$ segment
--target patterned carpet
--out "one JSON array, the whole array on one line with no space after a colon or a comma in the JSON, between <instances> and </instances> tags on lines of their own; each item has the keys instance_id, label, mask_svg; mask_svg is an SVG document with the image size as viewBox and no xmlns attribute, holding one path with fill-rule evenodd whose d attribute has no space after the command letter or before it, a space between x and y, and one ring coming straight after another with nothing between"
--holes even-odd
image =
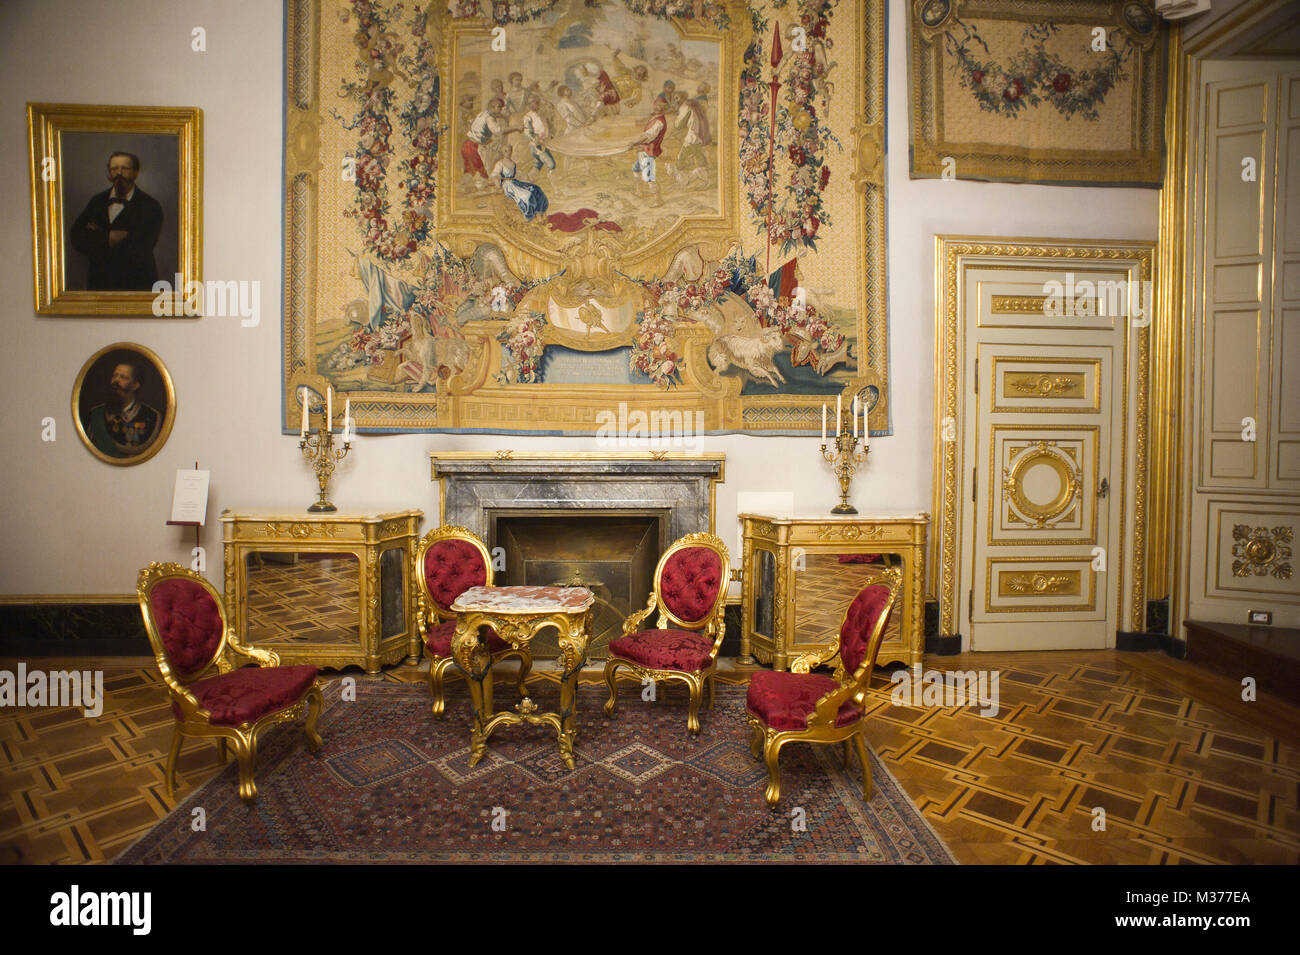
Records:
<instances>
[{"instance_id":1,"label":"patterned carpet","mask_svg":"<svg viewBox=\"0 0 1300 955\"><path fill-rule=\"evenodd\" d=\"M299 729L279 726L264 737L258 769L259 802L247 808L237 798L233 764L203 786L117 861L129 863L363 862L755 862L954 863L954 859L887 770L873 757L876 797L865 806L857 763L844 770L838 747L791 745L782 752L783 799L778 812L770 811L761 797L767 771L749 754L743 714L745 687L719 685L716 709L703 711L704 732L695 740L685 732L684 696L677 692L653 705L639 702L629 690L613 721L601 716L604 688L581 687L576 771L564 769L551 730L503 726L493 736L487 757L475 768L468 768L468 707L463 698L449 700L449 714L440 722L429 717L427 689L358 679L356 702L342 702L331 686L319 727L326 743L318 757L307 752ZM536 699L544 709L558 705L558 687L542 685ZM193 832L194 808L205 811L208 831ZM514 695L501 688L498 706L510 705Z\"/></svg>"}]
</instances>

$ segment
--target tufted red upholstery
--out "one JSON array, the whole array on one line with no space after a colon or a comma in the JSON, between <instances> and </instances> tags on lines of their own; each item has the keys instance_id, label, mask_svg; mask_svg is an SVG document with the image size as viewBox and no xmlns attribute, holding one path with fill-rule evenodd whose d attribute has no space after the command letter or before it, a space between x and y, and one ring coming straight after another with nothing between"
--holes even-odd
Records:
<instances>
[{"instance_id":1,"label":"tufted red upholstery","mask_svg":"<svg viewBox=\"0 0 1300 955\"><path fill-rule=\"evenodd\" d=\"M848 610L840 634L840 658L847 673L853 674L862 663L869 648L869 642L877 620L890 598L890 588L882 584L873 584L861 589Z\"/></svg>"},{"instance_id":2,"label":"tufted red upholstery","mask_svg":"<svg viewBox=\"0 0 1300 955\"><path fill-rule=\"evenodd\" d=\"M713 609L723 583L721 559L715 551L706 547L687 547L676 552L664 563L659 584L659 593L665 607L680 620L690 623L702 622Z\"/></svg>"},{"instance_id":3,"label":"tufted red upholstery","mask_svg":"<svg viewBox=\"0 0 1300 955\"><path fill-rule=\"evenodd\" d=\"M429 595L442 611L446 612L454 600L467 589L487 584L487 569L481 553L475 545L465 540L448 539L435 542L427 549L424 559L425 582Z\"/></svg>"},{"instance_id":4,"label":"tufted red upholstery","mask_svg":"<svg viewBox=\"0 0 1300 955\"><path fill-rule=\"evenodd\" d=\"M149 607L169 662L182 680L197 674L210 664L222 638L224 625L219 606L208 591L196 581L178 578L162 580L152 588L149 597Z\"/></svg>"},{"instance_id":5,"label":"tufted red upholstery","mask_svg":"<svg viewBox=\"0 0 1300 955\"><path fill-rule=\"evenodd\" d=\"M840 684L832 678L821 674L801 674L764 670L755 673L747 690L746 709L769 727L778 730L804 730L819 700L827 694L839 688ZM836 719L836 726L844 726L859 720L862 715L861 709L849 700L840 706Z\"/></svg>"},{"instance_id":6,"label":"tufted red upholstery","mask_svg":"<svg viewBox=\"0 0 1300 955\"><path fill-rule=\"evenodd\" d=\"M436 657L446 657L451 655L451 643L456 627L456 620L450 620L431 628L427 632L426 646L432 655ZM497 632L491 626L486 626L480 629L485 629L489 651L495 653L511 648L510 644L498 636Z\"/></svg>"},{"instance_id":7,"label":"tufted red upholstery","mask_svg":"<svg viewBox=\"0 0 1300 955\"><path fill-rule=\"evenodd\" d=\"M649 668L690 672L700 671L711 664L713 641L698 632L673 629L641 631L637 633L611 640L609 647L612 654Z\"/></svg>"},{"instance_id":8,"label":"tufted red upholstery","mask_svg":"<svg viewBox=\"0 0 1300 955\"><path fill-rule=\"evenodd\" d=\"M253 721L298 702L316 680L319 671L313 665L239 669L194 683L188 687L203 708L210 712L212 725L235 726ZM173 713L178 720L182 718L181 707L173 702Z\"/></svg>"}]
</instances>

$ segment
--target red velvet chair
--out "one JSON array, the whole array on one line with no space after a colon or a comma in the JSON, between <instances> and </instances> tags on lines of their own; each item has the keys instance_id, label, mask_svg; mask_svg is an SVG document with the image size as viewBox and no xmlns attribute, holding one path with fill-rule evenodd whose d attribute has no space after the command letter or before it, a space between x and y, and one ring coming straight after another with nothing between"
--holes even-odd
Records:
<instances>
[{"instance_id":1,"label":"red velvet chair","mask_svg":"<svg viewBox=\"0 0 1300 955\"><path fill-rule=\"evenodd\" d=\"M160 670L169 691L176 722L166 764L166 792L173 798L175 766L184 736L216 738L221 762L226 762L226 740L234 742L239 766L239 796L249 805L258 798L254 778L258 735L271 726L306 716L305 734L310 751L317 752L322 742L315 728L323 700L315 666L280 666L277 653L240 644L237 635L229 629L218 593L203 577L177 564L154 562L138 573L137 592L146 630ZM256 668L238 668L249 661L259 664Z\"/></svg>"},{"instance_id":2,"label":"red velvet chair","mask_svg":"<svg viewBox=\"0 0 1300 955\"><path fill-rule=\"evenodd\" d=\"M450 647L456 625L456 614L449 607L464 591L476 586L492 586L493 576L491 560L485 545L465 527L446 525L430 531L421 539L415 555L415 570L418 583L417 602L417 624L430 662L429 683L433 698L432 714L439 719L445 711L444 684L447 671L454 666ZM513 646L499 637L493 628L484 626L482 635L486 640L494 662L513 656L520 660L517 686L521 696L526 694L525 686L532 664L530 651Z\"/></svg>"},{"instance_id":3,"label":"red velvet chair","mask_svg":"<svg viewBox=\"0 0 1300 955\"><path fill-rule=\"evenodd\" d=\"M751 750L755 758L765 758L770 778L764 796L773 810L780 801L779 751L788 742L801 741L827 744L842 743L846 767L850 758L850 741L855 744L862 771L864 800L870 801L873 789L869 761L863 735L866 690L901 583L901 570L892 566L859 592L845 613L838 640L828 647L796 658L789 673L766 670L753 674L747 693L746 716L751 732ZM808 672L838 654L841 661L833 677Z\"/></svg>"},{"instance_id":4,"label":"red velvet chair","mask_svg":"<svg viewBox=\"0 0 1300 955\"><path fill-rule=\"evenodd\" d=\"M603 711L611 717L616 709L618 669L625 668L624 679L685 682L690 692L687 727L690 734L700 733L699 712L704 682L708 683L710 708L713 704L716 658L725 633L723 616L730 573L730 560L725 544L713 534L695 533L678 540L662 556L655 571L654 584L645 608L626 618L621 637L611 640L604 675L610 694ZM643 620L658 608L657 629L638 630Z\"/></svg>"}]
</instances>

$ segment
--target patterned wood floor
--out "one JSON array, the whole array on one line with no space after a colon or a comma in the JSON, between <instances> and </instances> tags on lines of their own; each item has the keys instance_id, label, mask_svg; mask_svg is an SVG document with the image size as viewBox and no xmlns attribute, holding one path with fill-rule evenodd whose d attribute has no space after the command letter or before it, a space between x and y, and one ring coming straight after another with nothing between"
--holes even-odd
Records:
<instances>
[{"instance_id":1,"label":"patterned wood floor","mask_svg":"<svg viewBox=\"0 0 1300 955\"><path fill-rule=\"evenodd\" d=\"M1241 703L1237 684L1162 655L1102 652L972 655L930 661L930 666L948 669L998 668L1001 711L983 718L974 707L904 707L892 705L886 671L873 682L868 739L961 862L969 863L1297 863L1300 859L1300 710L1272 701ZM105 674L105 711L91 720L72 709L0 709L0 862L73 863L108 861L152 827L173 806L164 793L162 767L172 719L152 661L38 661L44 669L101 667ZM179 762L180 799L218 770L214 746L188 742ZM423 680L417 669L396 667L379 676L356 679ZM1096 806L1106 809L1106 830L1093 831ZM733 681L745 674L728 666Z\"/></svg>"}]
</instances>

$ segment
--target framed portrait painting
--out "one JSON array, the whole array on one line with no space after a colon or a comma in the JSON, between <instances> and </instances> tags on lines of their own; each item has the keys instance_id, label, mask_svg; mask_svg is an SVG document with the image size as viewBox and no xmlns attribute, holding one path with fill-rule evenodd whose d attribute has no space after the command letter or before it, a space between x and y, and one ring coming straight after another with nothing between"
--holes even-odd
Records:
<instances>
[{"instance_id":1,"label":"framed portrait painting","mask_svg":"<svg viewBox=\"0 0 1300 955\"><path fill-rule=\"evenodd\" d=\"M158 315L154 306L160 291L184 290L190 282L201 282L202 192L201 112L197 109L29 103L27 109L32 199L35 309L40 315Z\"/></svg>"},{"instance_id":2,"label":"framed portrait painting","mask_svg":"<svg viewBox=\"0 0 1300 955\"><path fill-rule=\"evenodd\" d=\"M72 415L82 441L97 458L111 465L124 466L139 464L155 455L165 443L173 426L176 409L175 393L170 375L160 358L147 347L120 341L95 353L82 367L74 385L71 402Z\"/></svg>"}]
</instances>

